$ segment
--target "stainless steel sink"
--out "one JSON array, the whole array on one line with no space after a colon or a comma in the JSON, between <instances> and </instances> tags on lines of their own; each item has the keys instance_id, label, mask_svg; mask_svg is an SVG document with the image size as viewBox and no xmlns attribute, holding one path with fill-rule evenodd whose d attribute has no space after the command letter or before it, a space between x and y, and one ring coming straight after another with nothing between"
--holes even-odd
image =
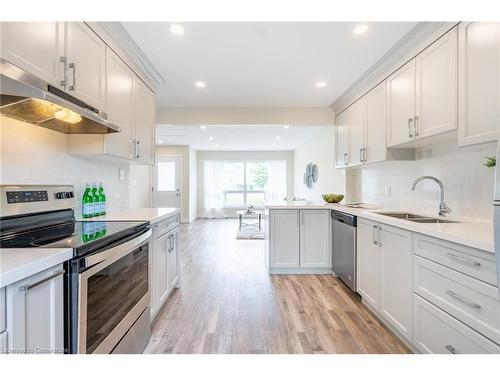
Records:
<instances>
[{"instance_id":1,"label":"stainless steel sink","mask_svg":"<svg viewBox=\"0 0 500 375\"><path fill-rule=\"evenodd\" d=\"M440 218L436 218L419 215L409 213L405 212L377 212L377 214L405 220L414 222L419 223L457 223L457 221Z\"/></svg>"}]
</instances>

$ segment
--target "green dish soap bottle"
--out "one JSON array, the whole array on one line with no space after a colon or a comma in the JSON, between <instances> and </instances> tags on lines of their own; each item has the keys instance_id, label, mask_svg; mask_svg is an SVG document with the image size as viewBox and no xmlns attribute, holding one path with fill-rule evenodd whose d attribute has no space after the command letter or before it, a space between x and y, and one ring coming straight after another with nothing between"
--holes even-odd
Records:
<instances>
[{"instance_id":1,"label":"green dish soap bottle","mask_svg":"<svg viewBox=\"0 0 500 375\"><path fill-rule=\"evenodd\" d=\"M88 182L86 184L86 188L83 195L82 200L82 217L85 218L91 218L93 215L93 202L91 188L91 184L92 183Z\"/></svg>"}]
</instances>

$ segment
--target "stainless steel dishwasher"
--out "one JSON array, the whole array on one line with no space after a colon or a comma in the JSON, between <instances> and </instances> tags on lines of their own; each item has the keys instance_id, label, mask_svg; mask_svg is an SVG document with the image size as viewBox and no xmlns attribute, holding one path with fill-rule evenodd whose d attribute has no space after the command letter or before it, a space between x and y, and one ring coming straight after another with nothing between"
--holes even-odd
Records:
<instances>
[{"instance_id":1,"label":"stainless steel dishwasher","mask_svg":"<svg viewBox=\"0 0 500 375\"><path fill-rule=\"evenodd\" d=\"M356 234L357 220L356 216L351 215L336 211L331 211L332 225L332 268L337 277L339 277L351 290L356 291L356 285L357 281L356 274Z\"/></svg>"}]
</instances>

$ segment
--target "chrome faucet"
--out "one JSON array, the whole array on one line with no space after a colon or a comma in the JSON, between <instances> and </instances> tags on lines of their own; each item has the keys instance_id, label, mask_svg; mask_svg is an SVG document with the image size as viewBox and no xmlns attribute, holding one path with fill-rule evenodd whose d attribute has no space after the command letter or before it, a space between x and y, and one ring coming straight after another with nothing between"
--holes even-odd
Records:
<instances>
[{"instance_id":1,"label":"chrome faucet","mask_svg":"<svg viewBox=\"0 0 500 375\"><path fill-rule=\"evenodd\" d=\"M439 214L439 216L445 216L452 211L449 207L444 201L444 186L442 182L438 179L436 177L430 176L423 176L418 178L414 181L412 185L411 190L414 191L417 184L419 182L426 179L434 181L438 184L440 192Z\"/></svg>"}]
</instances>

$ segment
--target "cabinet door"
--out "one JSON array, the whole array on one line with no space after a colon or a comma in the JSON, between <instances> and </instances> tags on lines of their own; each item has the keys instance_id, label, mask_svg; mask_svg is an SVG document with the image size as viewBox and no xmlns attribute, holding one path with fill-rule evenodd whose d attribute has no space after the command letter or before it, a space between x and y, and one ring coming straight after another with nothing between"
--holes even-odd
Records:
<instances>
[{"instance_id":1,"label":"cabinet door","mask_svg":"<svg viewBox=\"0 0 500 375\"><path fill-rule=\"evenodd\" d=\"M145 163L153 164L154 160L154 138L155 116L155 101L154 94L140 79L136 79L135 94L135 139L137 143L137 152L139 160Z\"/></svg>"},{"instance_id":2,"label":"cabinet door","mask_svg":"<svg viewBox=\"0 0 500 375\"><path fill-rule=\"evenodd\" d=\"M413 118L415 114L415 60L413 59L398 70L387 79L387 138L388 147L395 146L406 143L412 140L414 136L413 123Z\"/></svg>"},{"instance_id":3,"label":"cabinet door","mask_svg":"<svg viewBox=\"0 0 500 375\"><path fill-rule=\"evenodd\" d=\"M300 266L299 259L299 210L270 210L270 256L271 254L270 265L271 268L297 268Z\"/></svg>"},{"instance_id":4,"label":"cabinet door","mask_svg":"<svg viewBox=\"0 0 500 375\"><path fill-rule=\"evenodd\" d=\"M164 304L168 295L168 253L171 246L171 238L169 233L164 233L158 236L154 233L155 238L153 244L153 255L152 300L152 316L154 316Z\"/></svg>"},{"instance_id":5,"label":"cabinet door","mask_svg":"<svg viewBox=\"0 0 500 375\"><path fill-rule=\"evenodd\" d=\"M459 26L459 117L458 134L459 145L468 145L496 141L500 136L500 23L461 22Z\"/></svg>"},{"instance_id":6,"label":"cabinet door","mask_svg":"<svg viewBox=\"0 0 500 375\"><path fill-rule=\"evenodd\" d=\"M354 166L362 164L364 157L363 158L364 140L364 121L365 101L363 97L350 106L348 111L349 145L350 155L349 162L349 166Z\"/></svg>"},{"instance_id":7,"label":"cabinet door","mask_svg":"<svg viewBox=\"0 0 500 375\"><path fill-rule=\"evenodd\" d=\"M421 138L439 134L457 129L458 81L457 71L458 67L457 36L457 29L454 28L427 48L416 57L416 112L414 120L415 136Z\"/></svg>"},{"instance_id":8,"label":"cabinet door","mask_svg":"<svg viewBox=\"0 0 500 375\"><path fill-rule=\"evenodd\" d=\"M60 60L64 53L64 23L60 22L1 22L1 35L0 52L2 57L13 64L29 72L46 81L56 87L63 88L60 84L63 76L63 64Z\"/></svg>"},{"instance_id":9,"label":"cabinet door","mask_svg":"<svg viewBox=\"0 0 500 375\"><path fill-rule=\"evenodd\" d=\"M389 226L382 225L380 235L380 245L381 249L380 256L380 313L407 339L411 342L413 337L412 304L412 263L411 232Z\"/></svg>"},{"instance_id":10,"label":"cabinet door","mask_svg":"<svg viewBox=\"0 0 500 375\"><path fill-rule=\"evenodd\" d=\"M349 155L348 146L349 148L348 137L349 132L348 125L348 114L347 110L336 116L336 168L345 168L348 163Z\"/></svg>"},{"instance_id":11,"label":"cabinet door","mask_svg":"<svg viewBox=\"0 0 500 375\"><path fill-rule=\"evenodd\" d=\"M380 268L380 251L378 243L379 229L379 223L358 219L357 236L357 264L358 268L357 272L358 282L357 291L363 297L363 302L368 304L377 311L379 310Z\"/></svg>"},{"instance_id":12,"label":"cabinet door","mask_svg":"<svg viewBox=\"0 0 500 375\"><path fill-rule=\"evenodd\" d=\"M78 98L96 109L105 110L105 79L106 47L104 43L88 26L81 22L68 22L66 25L66 56L68 60L68 83L67 90L69 94Z\"/></svg>"},{"instance_id":13,"label":"cabinet door","mask_svg":"<svg viewBox=\"0 0 500 375\"><path fill-rule=\"evenodd\" d=\"M109 121L121 127L121 131L119 132L106 135L106 153L125 158L131 158L135 153L132 142L134 117L134 97L135 75L114 52L107 48L106 51L106 108Z\"/></svg>"},{"instance_id":14,"label":"cabinet door","mask_svg":"<svg viewBox=\"0 0 500 375\"><path fill-rule=\"evenodd\" d=\"M63 353L64 348L63 335L64 320L63 315L63 273L62 266L58 266L8 286L7 292L8 344L10 351L25 351L29 353Z\"/></svg>"},{"instance_id":15,"label":"cabinet door","mask_svg":"<svg viewBox=\"0 0 500 375\"><path fill-rule=\"evenodd\" d=\"M168 254L168 287L169 293L173 288L178 287L179 277L179 235L178 231L176 231L170 235L170 248Z\"/></svg>"},{"instance_id":16,"label":"cabinet door","mask_svg":"<svg viewBox=\"0 0 500 375\"><path fill-rule=\"evenodd\" d=\"M330 210L300 210L300 268L331 268L331 258L332 248L330 238L331 225L330 224Z\"/></svg>"},{"instance_id":17,"label":"cabinet door","mask_svg":"<svg viewBox=\"0 0 500 375\"><path fill-rule=\"evenodd\" d=\"M384 81L369 92L365 97L365 142L364 163L370 163L382 161L386 159L386 82Z\"/></svg>"}]
</instances>

